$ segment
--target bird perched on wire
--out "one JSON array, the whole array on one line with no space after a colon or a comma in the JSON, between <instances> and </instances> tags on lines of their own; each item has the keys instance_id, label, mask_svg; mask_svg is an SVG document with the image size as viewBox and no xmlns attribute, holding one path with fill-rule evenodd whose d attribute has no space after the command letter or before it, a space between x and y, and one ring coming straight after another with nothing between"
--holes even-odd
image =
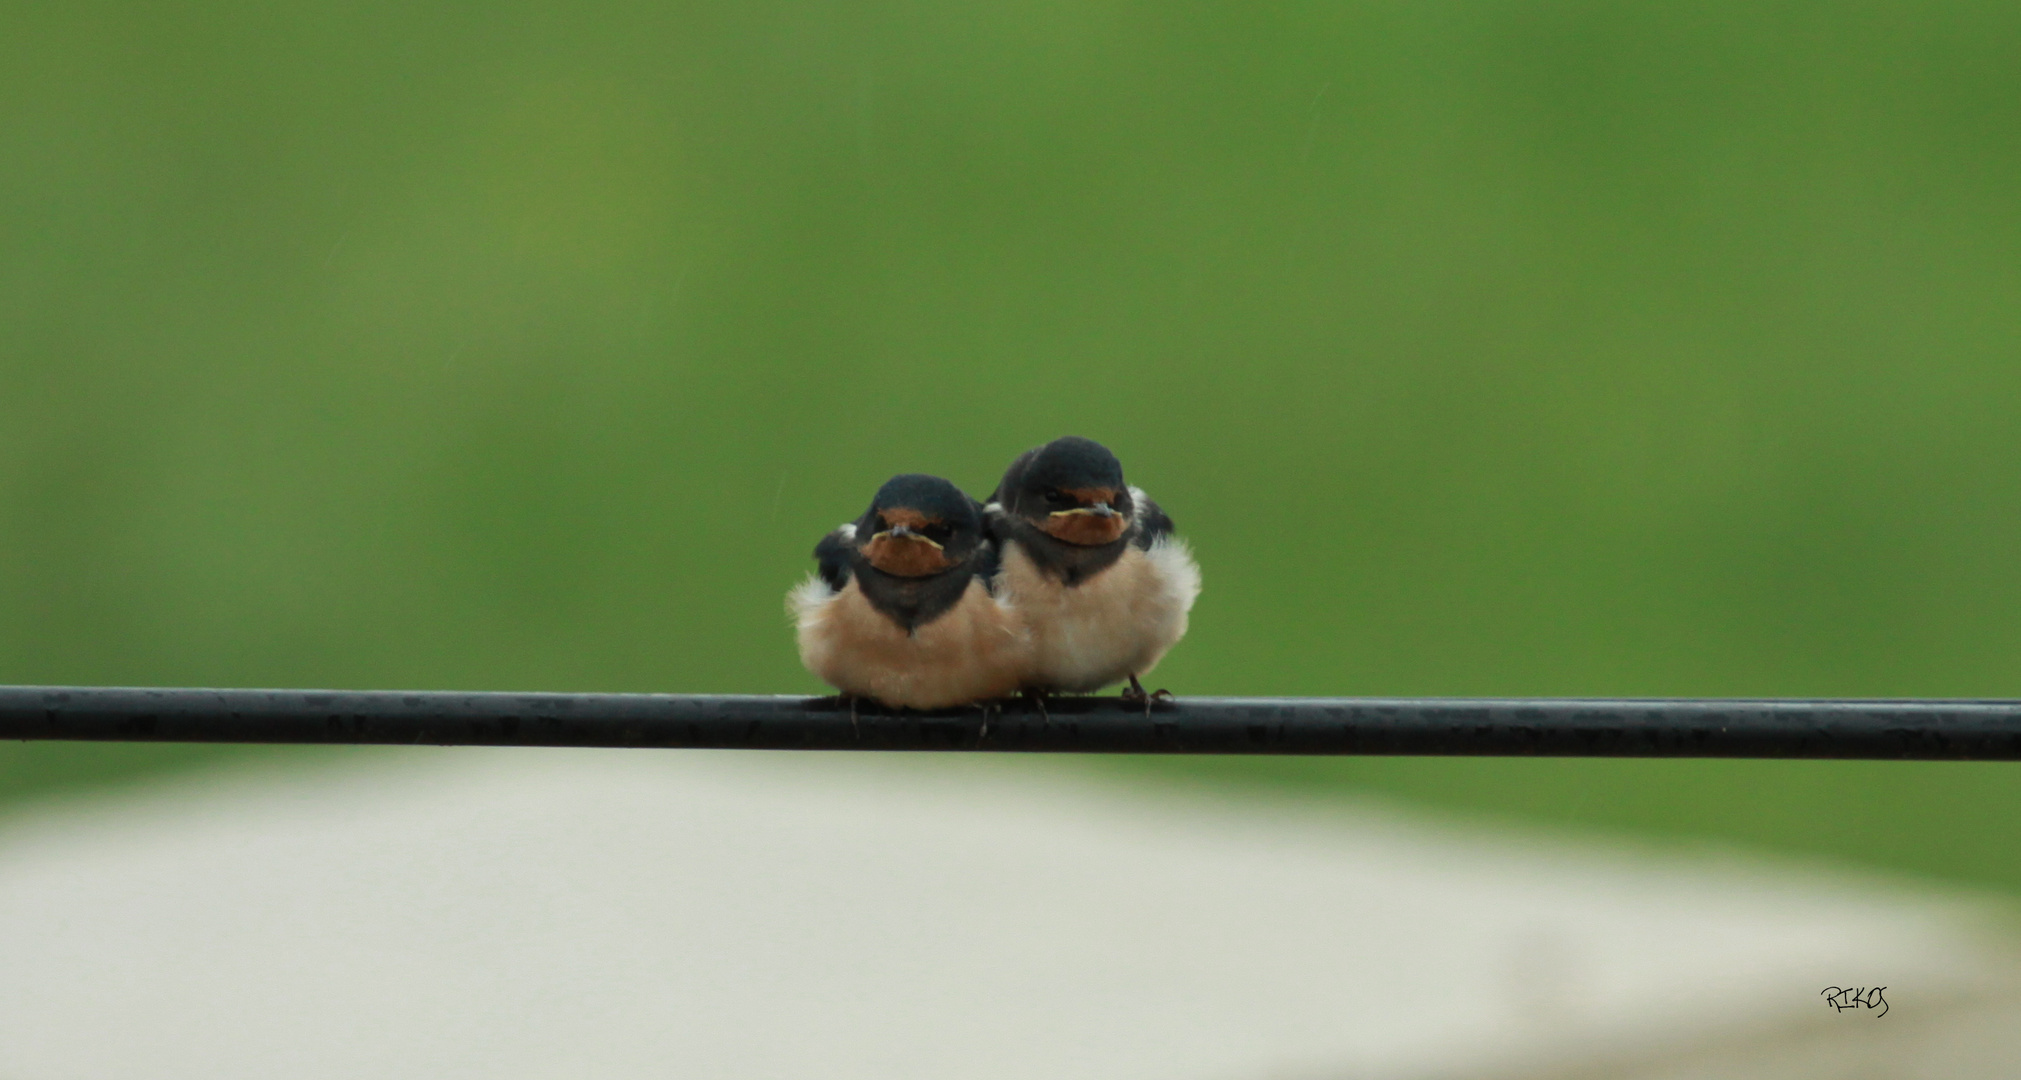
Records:
<instances>
[{"instance_id":1,"label":"bird perched on wire","mask_svg":"<svg viewBox=\"0 0 2021 1080\"><path fill-rule=\"evenodd\" d=\"M1021 455L1011 465L985 508L987 527L1002 547L998 589L1018 610L1031 633L1030 660L1023 682L1026 689L1041 692L1088 692L1128 679L1127 698L1150 705L1140 680L1186 632L1189 612L1201 588L1199 568L1167 515L1139 489L1126 485L1120 461L1104 446L1086 438L1064 437Z\"/></svg>"},{"instance_id":2,"label":"bird perched on wire","mask_svg":"<svg viewBox=\"0 0 2021 1080\"><path fill-rule=\"evenodd\" d=\"M909 473L885 482L862 517L829 533L816 547L817 572L789 593L788 608L797 625L799 652L807 669L851 698L868 697L892 706L929 709L975 703L1015 693L1029 665L1029 635L1009 603L992 592L999 551L985 531L978 504L946 479Z\"/></svg>"}]
</instances>

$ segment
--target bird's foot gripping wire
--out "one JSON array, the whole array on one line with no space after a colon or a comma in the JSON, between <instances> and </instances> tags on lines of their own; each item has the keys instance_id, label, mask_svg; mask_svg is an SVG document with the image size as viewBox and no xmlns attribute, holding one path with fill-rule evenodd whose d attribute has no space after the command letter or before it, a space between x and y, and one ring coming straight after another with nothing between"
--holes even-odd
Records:
<instances>
[{"instance_id":1,"label":"bird's foot gripping wire","mask_svg":"<svg viewBox=\"0 0 2021 1080\"><path fill-rule=\"evenodd\" d=\"M1046 703L1047 697L1047 692L1040 689L1027 688L1020 692L1025 702L1027 713L1035 706L1041 717L1042 726L1049 726L1049 714Z\"/></svg>"},{"instance_id":2,"label":"bird's foot gripping wire","mask_svg":"<svg viewBox=\"0 0 2021 1080\"><path fill-rule=\"evenodd\" d=\"M978 747L987 739L989 731L991 712L993 708L1000 710L1002 704L986 700L976 703L982 714L981 724L978 735Z\"/></svg>"},{"instance_id":3,"label":"bird's foot gripping wire","mask_svg":"<svg viewBox=\"0 0 2021 1080\"><path fill-rule=\"evenodd\" d=\"M1129 678L1129 687L1122 691L1121 698L1125 703L1141 706L1147 719L1151 716L1153 702L1168 702L1174 699L1169 690L1163 688L1147 693L1136 675L1132 674Z\"/></svg>"},{"instance_id":4,"label":"bird's foot gripping wire","mask_svg":"<svg viewBox=\"0 0 2021 1080\"><path fill-rule=\"evenodd\" d=\"M852 694L846 696L849 705L853 736L860 742L861 734L858 713L858 696Z\"/></svg>"}]
</instances>

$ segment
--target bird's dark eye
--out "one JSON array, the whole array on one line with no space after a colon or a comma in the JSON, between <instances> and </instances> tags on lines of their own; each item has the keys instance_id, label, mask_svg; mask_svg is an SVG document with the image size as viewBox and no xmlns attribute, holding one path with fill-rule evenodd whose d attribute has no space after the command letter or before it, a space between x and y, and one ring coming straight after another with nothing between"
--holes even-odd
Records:
<instances>
[{"instance_id":1,"label":"bird's dark eye","mask_svg":"<svg viewBox=\"0 0 2021 1080\"><path fill-rule=\"evenodd\" d=\"M1058 488L1050 487L1044 490L1044 497L1050 502L1057 504L1065 504L1075 502L1073 498Z\"/></svg>"},{"instance_id":2,"label":"bird's dark eye","mask_svg":"<svg viewBox=\"0 0 2021 1080\"><path fill-rule=\"evenodd\" d=\"M919 531L922 536L938 544L946 544L952 537L953 531L950 526L943 524L930 524L922 527Z\"/></svg>"}]
</instances>

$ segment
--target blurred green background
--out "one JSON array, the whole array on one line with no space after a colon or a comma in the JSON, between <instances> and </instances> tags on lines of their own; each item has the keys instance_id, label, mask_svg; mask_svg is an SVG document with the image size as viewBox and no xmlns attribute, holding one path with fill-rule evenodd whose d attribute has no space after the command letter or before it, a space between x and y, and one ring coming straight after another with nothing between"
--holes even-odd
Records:
<instances>
[{"instance_id":1,"label":"blurred green background","mask_svg":"<svg viewBox=\"0 0 2021 1080\"><path fill-rule=\"evenodd\" d=\"M1069 431L1105 440L1194 540L1208 579L1191 634L1156 679L1183 694L2021 696L2021 63L2021 7L1968 0L1650 5L1542 0L1223 4L1043 0L687 3L26 4L0 14L0 683L808 692L780 605L820 532L858 513L887 474L931 470L984 493L1015 452ZM1251 792L1266 784L1662 838L1703 838L2021 891L2021 769L2005 765L1425 760L1058 763ZM332 752L10 744L0 751L0 814L34 796L236 755L309 762Z\"/></svg>"}]
</instances>

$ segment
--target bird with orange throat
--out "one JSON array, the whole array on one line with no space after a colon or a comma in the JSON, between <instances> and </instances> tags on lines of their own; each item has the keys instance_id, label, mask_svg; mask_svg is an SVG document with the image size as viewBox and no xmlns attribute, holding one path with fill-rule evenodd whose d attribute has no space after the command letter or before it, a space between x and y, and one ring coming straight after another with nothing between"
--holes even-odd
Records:
<instances>
[{"instance_id":1,"label":"bird with orange throat","mask_svg":"<svg viewBox=\"0 0 2021 1080\"><path fill-rule=\"evenodd\" d=\"M1022 688L1039 693L1084 693L1127 680L1126 698L1151 707L1140 680L1187 631L1189 612L1201 588L1201 574L1186 543L1176 535L1171 519L1142 490L1126 484L1120 460L1100 443L1070 435L1024 453L1011 464L985 508L987 529L1001 547L996 593L1015 608L1030 637Z\"/></svg>"},{"instance_id":2,"label":"bird with orange throat","mask_svg":"<svg viewBox=\"0 0 2021 1080\"><path fill-rule=\"evenodd\" d=\"M1031 633L1008 600L995 589L1000 557L975 501L946 479L909 473L885 482L862 517L830 532L815 548L817 571L789 594L788 608L796 623L799 651L806 668L853 700L866 697L896 708L932 709L972 704L1008 696L1020 688L1030 667Z\"/></svg>"}]
</instances>

